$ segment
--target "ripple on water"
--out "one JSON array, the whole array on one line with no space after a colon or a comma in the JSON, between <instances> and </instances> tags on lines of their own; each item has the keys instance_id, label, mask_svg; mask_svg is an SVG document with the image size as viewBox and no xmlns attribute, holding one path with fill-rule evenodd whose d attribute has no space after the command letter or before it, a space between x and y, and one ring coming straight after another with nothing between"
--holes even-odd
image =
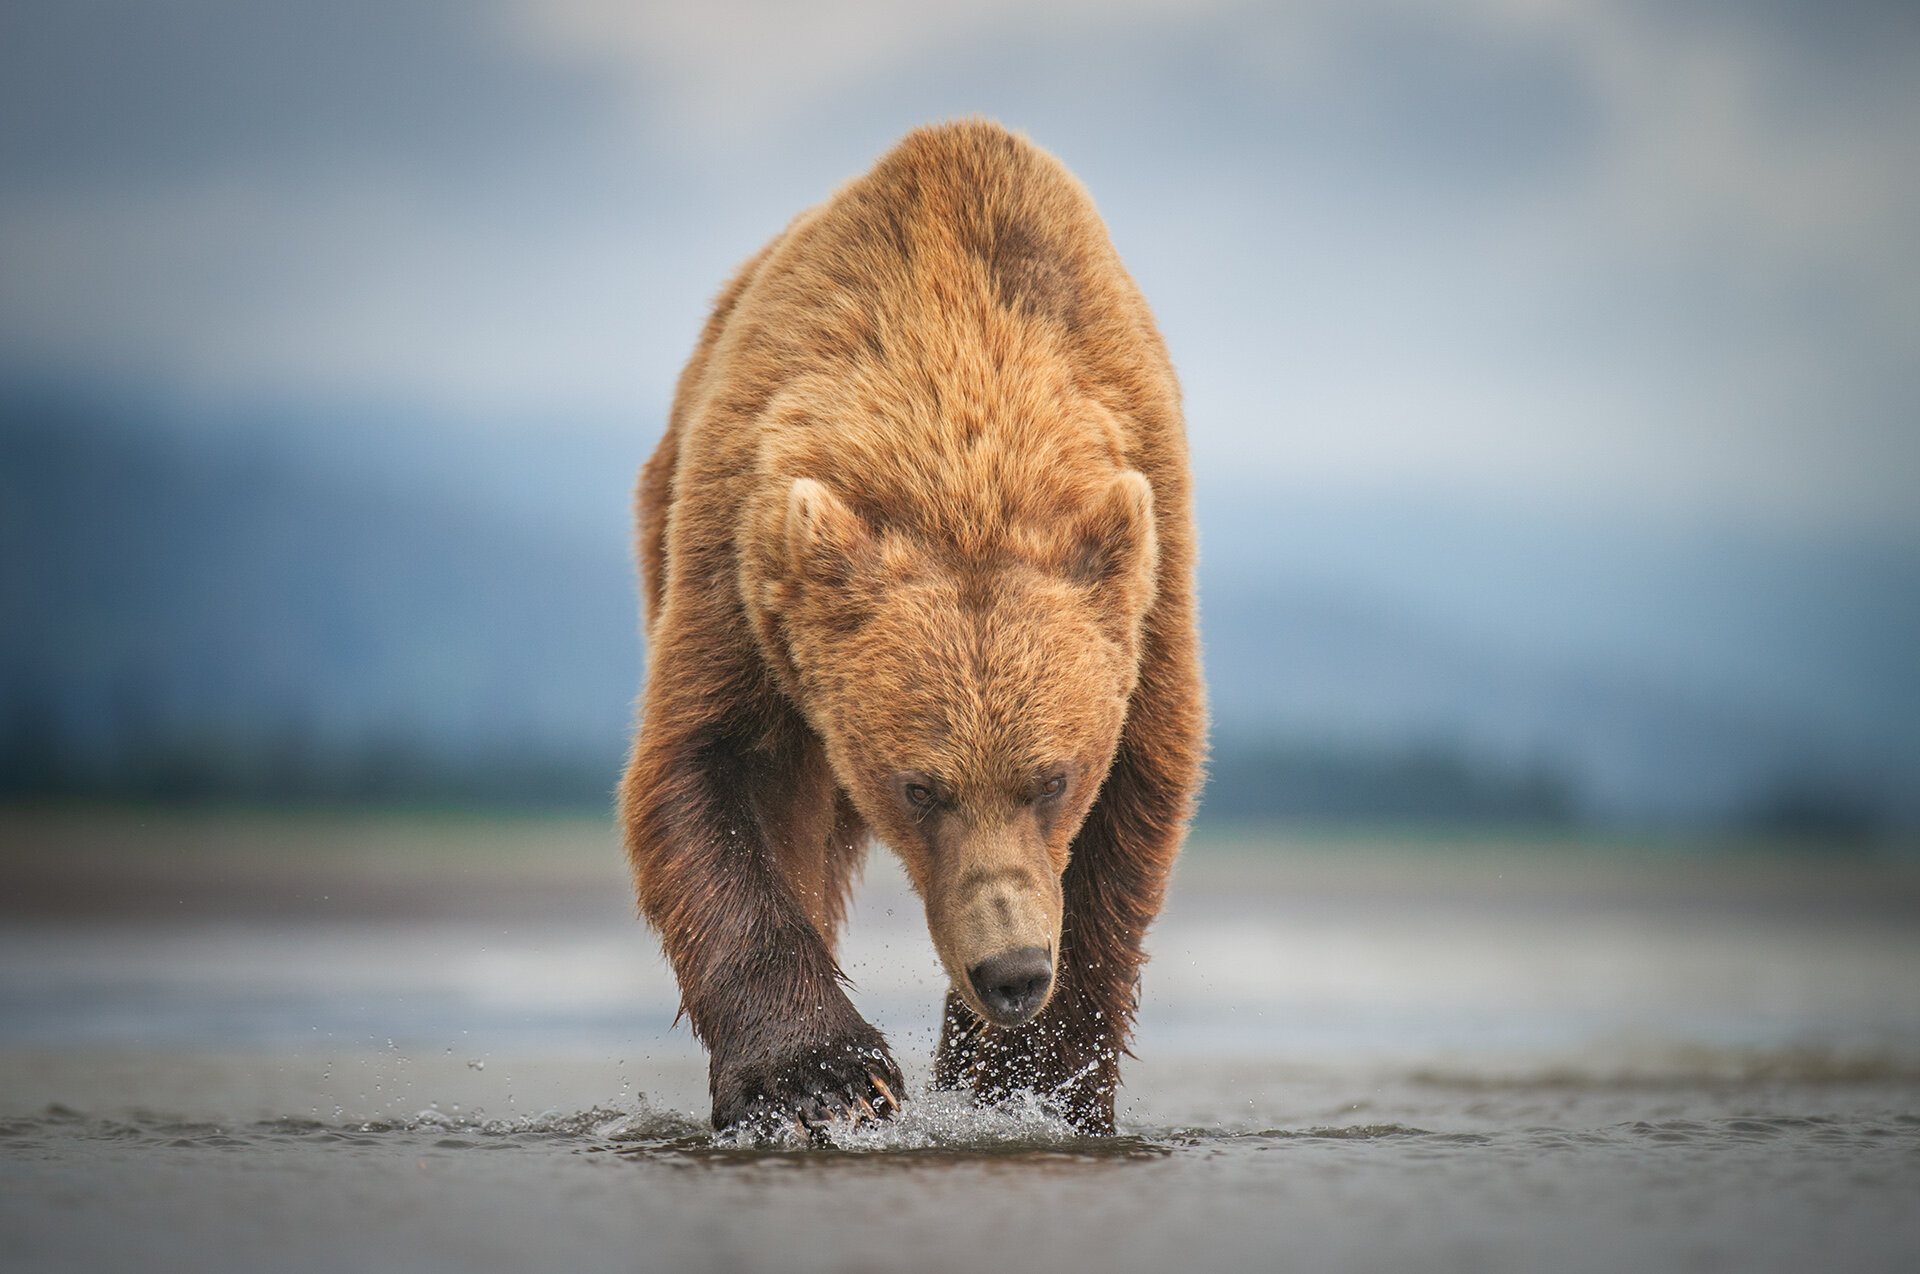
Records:
<instances>
[{"instance_id":1,"label":"ripple on water","mask_svg":"<svg viewBox=\"0 0 1920 1274\"><path fill-rule=\"evenodd\" d=\"M714 1134L704 1121L641 1104L630 1110L592 1109L502 1118L424 1110L410 1117L334 1122L294 1116L230 1123L178 1119L139 1110L120 1117L93 1117L61 1106L0 1122L0 1137L16 1148L76 1141L155 1149L314 1147L383 1147L450 1152L548 1146L576 1153L606 1153L653 1158L679 1156L711 1161L800 1157L976 1155L1109 1158L1172 1153L1174 1143L1141 1136L1087 1137L1025 1095L993 1107L975 1107L964 1095L937 1093L922 1096L891 1121L830 1128L823 1145L798 1132L768 1137L739 1132Z\"/></svg>"},{"instance_id":2,"label":"ripple on water","mask_svg":"<svg viewBox=\"0 0 1920 1274\"><path fill-rule=\"evenodd\" d=\"M0 1120L0 1144L20 1153L82 1142L139 1149L216 1150L329 1147L448 1153L542 1147L621 1158L691 1162L816 1161L850 1158L1115 1160L1366 1144L1413 1159L1491 1149L1530 1153L1576 1153L1669 1146L1713 1150L1777 1143L1825 1151L1908 1145L1920 1151L1920 1116L1902 1112L1875 1119L1749 1114L1713 1119L1644 1120L1580 1128L1537 1126L1495 1131L1435 1130L1399 1123L1266 1128L1185 1126L1134 1129L1121 1136L1085 1137L1026 1094L994 1106L975 1106L964 1093L923 1094L891 1121L831 1128L822 1143L795 1131L772 1137L735 1132L715 1135L703 1121L641 1103L630 1110L591 1109L503 1118L426 1109L410 1117L340 1122L290 1116L236 1123L183 1120L140 1110L118 1117L96 1117L62 1106Z\"/></svg>"}]
</instances>

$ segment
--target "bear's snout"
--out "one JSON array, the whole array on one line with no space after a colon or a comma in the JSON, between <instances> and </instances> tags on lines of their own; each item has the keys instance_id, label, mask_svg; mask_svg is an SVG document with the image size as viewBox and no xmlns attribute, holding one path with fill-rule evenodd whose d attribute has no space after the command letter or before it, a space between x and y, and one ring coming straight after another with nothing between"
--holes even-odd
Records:
<instances>
[{"instance_id":1,"label":"bear's snout","mask_svg":"<svg viewBox=\"0 0 1920 1274\"><path fill-rule=\"evenodd\" d=\"M1050 955L1042 947L1028 946L994 956L970 969L969 979L995 1026L1008 1027L1020 1025L1035 1015L1046 1001L1053 977Z\"/></svg>"}]
</instances>

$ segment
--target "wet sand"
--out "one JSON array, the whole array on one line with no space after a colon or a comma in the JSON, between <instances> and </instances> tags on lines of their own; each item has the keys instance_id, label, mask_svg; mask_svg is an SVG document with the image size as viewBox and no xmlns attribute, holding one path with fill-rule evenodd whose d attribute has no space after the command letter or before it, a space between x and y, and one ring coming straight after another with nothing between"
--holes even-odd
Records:
<instances>
[{"instance_id":1,"label":"wet sand","mask_svg":"<svg viewBox=\"0 0 1920 1274\"><path fill-rule=\"evenodd\" d=\"M1912 859L1834 861L1602 847L1282 840L1200 844L1185 864L1152 946L1136 1061L1127 1067L1120 1138L1080 1140L1025 1106L987 1112L924 1095L898 1123L820 1151L716 1143L704 1124L704 1072L650 939L632 919L610 830L592 821L13 818L0 864L0 1267L25 1269L876 1270L1282 1268L1350 1270L1913 1269L1920 1249L1920 873ZM914 899L877 853L845 951L858 1002L892 1037L913 1082L927 1075L940 980Z\"/></svg>"}]
</instances>

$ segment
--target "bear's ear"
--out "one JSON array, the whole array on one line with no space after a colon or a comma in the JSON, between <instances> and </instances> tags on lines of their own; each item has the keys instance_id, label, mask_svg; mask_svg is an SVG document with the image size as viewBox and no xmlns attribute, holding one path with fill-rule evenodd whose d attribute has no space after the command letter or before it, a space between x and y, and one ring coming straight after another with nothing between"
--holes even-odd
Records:
<instances>
[{"instance_id":1,"label":"bear's ear","mask_svg":"<svg viewBox=\"0 0 1920 1274\"><path fill-rule=\"evenodd\" d=\"M1152 488L1144 476L1134 469L1119 472L1081 518L1077 551L1072 566L1073 577L1094 588L1107 599L1103 608L1130 630L1151 604L1157 578L1157 539L1154 525Z\"/></svg>"},{"instance_id":2,"label":"bear's ear","mask_svg":"<svg viewBox=\"0 0 1920 1274\"><path fill-rule=\"evenodd\" d=\"M788 578L833 588L844 588L852 582L858 569L872 560L878 550L866 525L828 487L812 478L795 479L789 490L785 520Z\"/></svg>"}]
</instances>

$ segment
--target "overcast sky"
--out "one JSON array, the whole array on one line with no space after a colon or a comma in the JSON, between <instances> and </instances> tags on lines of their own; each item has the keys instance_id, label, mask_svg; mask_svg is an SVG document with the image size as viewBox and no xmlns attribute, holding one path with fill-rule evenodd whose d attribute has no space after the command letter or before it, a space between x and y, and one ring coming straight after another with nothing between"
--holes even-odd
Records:
<instances>
[{"instance_id":1,"label":"overcast sky","mask_svg":"<svg viewBox=\"0 0 1920 1274\"><path fill-rule=\"evenodd\" d=\"M947 5L408 0L25 0L0 8L0 372L110 384L211 406L352 403L473 420L475 428L632 429L650 443L708 298L733 264L921 120L981 111L1029 133L1086 181L1163 324L1183 375L1197 466L1206 482L1279 492L1347 492L1920 538L1920 6L1791 3L1601 4L1578 0L1313 0L1283 6L1187 0Z\"/></svg>"}]
</instances>

